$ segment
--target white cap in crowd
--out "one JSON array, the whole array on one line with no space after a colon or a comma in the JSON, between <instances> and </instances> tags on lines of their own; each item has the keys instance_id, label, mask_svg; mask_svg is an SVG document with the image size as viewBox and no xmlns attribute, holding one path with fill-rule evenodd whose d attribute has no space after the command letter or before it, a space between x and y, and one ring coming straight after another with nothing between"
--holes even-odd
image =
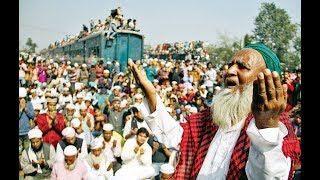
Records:
<instances>
[{"instance_id":1,"label":"white cap in crowd","mask_svg":"<svg viewBox=\"0 0 320 180\"><path fill-rule=\"evenodd\" d=\"M140 99L143 98L143 95L140 93L138 93L134 95L135 100L136 99Z\"/></svg>"},{"instance_id":2,"label":"white cap in crowd","mask_svg":"<svg viewBox=\"0 0 320 180\"><path fill-rule=\"evenodd\" d=\"M110 73L110 71L108 70L104 70L103 73Z\"/></svg>"},{"instance_id":3,"label":"white cap in crowd","mask_svg":"<svg viewBox=\"0 0 320 180\"><path fill-rule=\"evenodd\" d=\"M98 137L97 137L91 142L90 147L92 149L102 148L103 146L103 139Z\"/></svg>"},{"instance_id":4,"label":"white cap in crowd","mask_svg":"<svg viewBox=\"0 0 320 180\"><path fill-rule=\"evenodd\" d=\"M80 106L80 110L87 110L87 106L85 104L81 104Z\"/></svg>"},{"instance_id":5,"label":"white cap in crowd","mask_svg":"<svg viewBox=\"0 0 320 180\"><path fill-rule=\"evenodd\" d=\"M66 109L75 109L75 105L71 103L69 103L68 105L67 103Z\"/></svg>"},{"instance_id":6,"label":"white cap in crowd","mask_svg":"<svg viewBox=\"0 0 320 180\"><path fill-rule=\"evenodd\" d=\"M35 128L31 129L28 133L28 135L29 139L38 138L42 138L42 134L43 134L41 130L37 128Z\"/></svg>"},{"instance_id":7,"label":"white cap in crowd","mask_svg":"<svg viewBox=\"0 0 320 180\"><path fill-rule=\"evenodd\" d=\"M173 174L175 170L174 171L174 167L170 164L166 163L162 165L161 164L160 171L161 172L167 174Z\"/></svg>"},{"instance_id":8,"label":"white cap in crowd","mask_svg":"<svg viewBox=\"0 0 320 180\"><path fill-rule=\"evenodd\" d=\"M81 123L79 119L77 118L75 118L71 120L72 127L75 128L79 127Z\"/></svg>"},{"instance_id":9,"label":"white cap in crowd","mask_svg":"<svg viewBox=\"0 0 320 180\"><path fill-rule=\"evenodd\" d=\"M72 156L77 154L78 152L75 146L73 145L68 145L64 150L64 155L68 156Z\"/></svg>"},{"instance_id":10,"label":"white cap in crowd","mask_svg":"<svg viewBox=\"0 0 320 180\"><path fill-rule=\"evenodd\" d=\"M24 87L20 87L19 90L19 98L23 98L26 97L27 93L26 89Z\"/></svg>"},{"instance_id":11,"label":"white cap in crowd","mask_svg":"<svg viewBox=\"0 0 320 180\"><path fill-rule=\"evenodd\" d=\"M71 127L67 127L63 129L61 133L62 133L62 134L65 138L74 137L76 134L75 129Z\"/></svg>"},{"instance_id":12,"label":"white cap in crowd","mask_svg":"<svg viewBox=\"0 0 320 180\"><path fill-rule=\"evenodd\" d=\"M41 103L37 103L33 105L34 110L42 110L43 109L43 105Z\"/></svg>"},{"instance_id":13,"label":"white cap in crowd","mask_svg":"<svg viewBox=\"0 0 320 180\"><path fill-rule=\"evenodd\" d=\"M103 130L106 131L110 131L114 129L113 125L109 123L105 123L103 126Z\"/></svg>"}]
</instances>

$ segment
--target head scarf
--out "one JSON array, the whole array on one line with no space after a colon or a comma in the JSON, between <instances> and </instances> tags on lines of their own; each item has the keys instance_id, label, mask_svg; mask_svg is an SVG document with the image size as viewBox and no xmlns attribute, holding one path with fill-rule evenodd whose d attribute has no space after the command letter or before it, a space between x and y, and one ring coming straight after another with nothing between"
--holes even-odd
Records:
<instances>
[{"instance_id":1,"label":"head scarf","mask_svg":"<svg viewBox=\"0 0 320 180\"><path fill-rule=\"evenodd\" d=\"M276 71L277 71L281 80L281 71L280 62L278 58L274 52L269 48L263 44L261 43L253 43L255 44L250 44L244 47L245 48L250 48L258 51L262 56L268 69L270 69L271 72Z\"/></svg>"}]
</instances>

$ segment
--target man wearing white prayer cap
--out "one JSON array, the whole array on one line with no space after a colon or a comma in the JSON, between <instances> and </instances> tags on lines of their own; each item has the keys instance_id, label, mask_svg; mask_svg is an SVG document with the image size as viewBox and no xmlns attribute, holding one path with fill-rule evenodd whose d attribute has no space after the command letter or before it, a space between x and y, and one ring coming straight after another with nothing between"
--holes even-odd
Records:
<instances>
[{"instance_id":1,"label":"man wearing white prayer cap","mask_svg":"<svg viewBox=\"0 0 320 180\"><path fill-rule=\"evenodd\" d=\"M30 140L31 145L27 148L23 150L22 155L20 162L22 170L25 176L25 179L49 179L51 174L51 168L52 168L55 161L55 150L53 146L52 145L42 141L42 131L36 128L32 129L28 132L29 141Z\"/></svg>"},{"instance_id":2,"label":"man wearing white prayer cap","mask_svg":"<svg viewBox=\"0 0 320 180\"><path fill-rule=\"evenodd\" d=\"M29 146L28 133L31 128L30 123L30 119L33 119L35 116L33 106L31 102L26 98L27 94L27 92L25 88L24 87L20 87L19 90L19 155L21 155L23 149L27 148Z\"/></svg>"},{"instance_id":3,"label":"man wearing white prayer cap","mask_svg":"<svg viewBox=\"0 0 320 180\"><path fill-rule=\"evenodd\" d=\"M78 118L79 117L79 113L77 110L76 112L75 105L71 103L68 103L65 108L66 110L65 119L65 123L66 127L71 127L71 120L75 118Z\"/></svg>"},{"instance_id":4,"label":"man wearing white prayer cap","mask_svg":"<svg viewBox=\"0 0 320 180\"><path fill-rule=\"evenodd\" d=\"M80 120L77 118L75 118L71 120L71 124L74 129L75 129L76 135L77 138L81 138L85 141L87 145L87 149L89 150L90 146L91 143L94 138L90 130L88 129L86 129L82 128L82 124Z\"/></svg>"},{"instance_id":5,"label":"man wearing white prayer cap","mask_svg":"<svg viewBox=\"0 0 320 180\"><path fill-rule=\"evenodd\" d=\"M101 136L100 137L103 141L105 147L103 151L113 164L113 169L114 173L119 169L121 168L121 147L124 140L120 134L115 131L113 125L109 123L105 123L103 126L103 132Z\"/></svg>"},{"instance_id":6,"label":"man wearing white prayer cap","mask_svg":"<svg viewBox=\"0 0 320 180\"><path fill-rule=\"evenodd\" d=\"M69 146L66 146L63 152L63 156L64 156L63 160L55 163L52 169L51 178L52 179L63 179L67 180L80 179L86 179L88 172L88 171L82 160L79 160L78 155L78 151L76 147L72 145L67 145Z\"/></svg>"},{"instance_id":7,"label":"man wearing white prayer cap","mask_svg":"<svg viewBox=\"0 0 320 180\"><path fill-rule=\"evenodd\" d=\"M165 163L167 164L163 164L160 169L161 174L160 177L161 180L174 180L174 179L173 175L175 170L173 166L171 164Z\"/></svg>"},{"instance_id":8,"label":"man wearing white prayer cap","mask_svg":"<svg viewBox=\"0 0 320 180\"><path fill-rule=\"evenodd\" d=\"M143 95L140 93L138 93L134 95L134 102L135 102L134 106L139 105L143 100Z\"/></svg>"},{"instance_id":9,"label":"man wearing white prayer cap","mask_svg":"<svg viewBox=\"0 0 320 180\"><path fill-rule=\"evenodd\" d=\"M88 154L84 160L84 163L88 170L88 175L86 180L107 179L111 179L109 178L113 176L112 161L111 163L110 158L103 153L103 139L96 137L92 142L90 148L91 146L91 152Z\"/></svg>"},{"instance_id":10,"label":"man wearing white prayer cap","mask_svg":"<svg viewBox=\"0 0 320 180\"><path fill-rule=\"evenodd\" d=\"M87 145L85 141L81 138L76 137L76 133L74 128L70 127L66 127L61 133L62 133L63 137L59 142L57 145L56 152L56 161L61 162L63 161L64 155L63 153L65 149L68 145L72 145L75 146L79 153L79 158L81 159L85 158L85 157L88 153Z\"/></svg>"}]
</instances>

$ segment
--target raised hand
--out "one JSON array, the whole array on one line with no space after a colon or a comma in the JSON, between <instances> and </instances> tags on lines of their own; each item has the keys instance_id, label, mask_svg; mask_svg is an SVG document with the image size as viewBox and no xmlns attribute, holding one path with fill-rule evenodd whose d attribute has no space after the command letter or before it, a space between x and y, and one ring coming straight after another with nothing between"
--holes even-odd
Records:
<instances>
[{"instance_id":1,"label":"raised hand","mask_svg":"<svg viewBox=\"0 0 320 180\"><path fill-rule=\"evenodd\" d=\"M155 111L156 107L156 90L152 83L149 81L144 70L139 69L133 61L129 57L128 61L128 65L129 65L135 79L137 83L142 89L145 94L149 104L150 111L153 112Z\"/></svg>"},{"instance_id":2,"label":"raised hand","mask_svg":"<svg viewBox=\"0 0 320 180\"><path fill-rule=\"evenodd\" d=\"M264 71L259 73L257 79L254 83L253 94L253 100L251 106L252 111L254 116L256 125L258 129L278 127L278 118L284 110L286 106L287 100L287 90L281 83L280 78L277 72L275 71L271 73L269 69L265 69Z\"/></svg>"}]
</instances>

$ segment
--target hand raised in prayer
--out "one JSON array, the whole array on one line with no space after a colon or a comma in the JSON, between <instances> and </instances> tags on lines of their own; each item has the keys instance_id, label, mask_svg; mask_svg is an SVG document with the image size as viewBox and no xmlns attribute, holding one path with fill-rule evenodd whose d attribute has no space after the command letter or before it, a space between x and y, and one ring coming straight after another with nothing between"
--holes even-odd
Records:
<instances>
[{"instance_id":1,"label":"hand raised in prayer","mask_svg":"<svg viewBox=\"0 0 320 180\"><path fill-rule=\"evenodd\" d=\"M26 103L25 99L21 99L19 104L19 108L20 112L24 111L26 107Z\"/></svg>"},{"instance_id":2,"label":"hand raised in prayer","mask_svg":"<svg viewBox=\"0 0 320 180\"><path fill-rule=\"evenodd\" d=\"M137 153L139 150L139 146L137 146L134 148L134 152Z\"/></svg>"},{"instance_id":3,"label":"hand raised in prayer","mask_svg":"<svg viewBox=\"0 0 320 180\"><path fill-rule=\"evenodd\" d=\"M100 167L100 165L98 164L93 164L93 166L97 171Z\"/></svg>"},{"instance_id":4,"label":"hand raised in prayer","mask_svg":"<svg viewBox=\"0 0 320 180\"><path fill-rule=\"evenodd\" d=\"M146 152L145 151L141 146L140 151L140 155L142 155Z\"/></svg>"},{"instance_id":5,"label":"hand raised in prayer","mask_svg":"<svg viewBox=\"0 0 320 180\"><path fill-rule=\"evenodd\" d=\"M113 162L112 164L111 162L107 169L107 171L110 171L113 166Z\"/></svg>"},{"instance_id":6,"label":"hand raised in prayer","mask_svg":"<svg viewBox=\"0 0 320 180\"><path fill-rule=\"evenodd\" d=\"M36 168L38 164L38 163L33 160L32 159L32 163L31 161L33 167L35 167Z\"/></svg>"},{"instance_id":7,"label":"hand raised in prayer","mask_svg":"<svg viewBox=\"0 0 320 180\"><path fill-rule=\"evenodd\" d=\"M254 83L253 94L253 100L251 106L252 111L255 119L255 123L258 129L271 128L278 127L278 118L283 111L286 107L287 99L286 94L287 96L287 90L281 83L280 78L277 72L275 71L271 73L269 69L265 69L264 71L259 73L257 79Z\"/></svg>"},{"instance_id":8,"label":"hand raised in prayer","mask_svg":"<svg viewBox=\"0 0 320 180\"><path fill-rule=\"evenodd\" d=\"M149 106L151 113L155 111L156 107L156 90L152 83L149 81L144 70L139 69L133 61L129 57L128 61L128 65L129 65L136 82L141 88L144 92L148 101Z\"/></svg>"},{"instance_id":9,"label":"hand raised in prayer","mask_svg":"<svg viewBox=\"0 0 320 180\"><path fill-rule=\"evenodd\" d=\"M113 143L113 148L115 148L117 143L117 140L114 140Z\"/></svg>"}]
</instances>

